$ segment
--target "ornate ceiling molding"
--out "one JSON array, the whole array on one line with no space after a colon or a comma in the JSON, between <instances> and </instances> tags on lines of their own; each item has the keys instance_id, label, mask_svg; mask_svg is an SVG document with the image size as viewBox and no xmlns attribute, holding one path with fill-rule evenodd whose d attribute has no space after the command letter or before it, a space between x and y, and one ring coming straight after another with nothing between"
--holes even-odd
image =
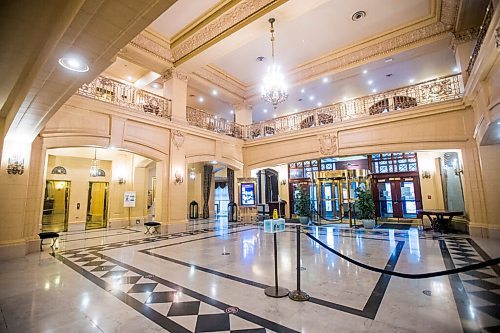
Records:
<instances>
[{"instance_id":1,"label":"ornate ceiling molding","mask_svg":"<svg viewBox=\"0 0 500 333\"><path fill-rule=\"evenodd\" d=\"M152 55L157 58L163 61L169 62L173 62L174 59L170 50L170 46L167 41L162 41L160 37L146 29L134 38L129 44L130 45Z\"/></svg>"},{"instance_id":2,"label":"ornate ceiling molding","mask_svg":"<svg viewBox=\"0 0 500 333\"><path fill-rule=\"evenodd\" d=\"M163 73L163 82L167 81L173 78L175 78L185 82L187 82L189 78L189 75L186 73L176 68L171 68L169 69Z\"/></svg>"},{"instance_id":3,"label":"ornate ceiling molding","mask_svg":"<svg viewBox=\"0 0 500 333\"><path fill-rule=\"evenodd\" d=\"M452 39L450 43L450 47L454 52L455 50L457 45L468 42L472 40L477 38L480 28L481 27L474 27L460 32L456 32L452 33Z\"/></svg>"},{"instance_id":4,"label":"ornate ceiling molding","mask_svg":"<svg viewBox=\"0 0 500 333\"><path fill-rule=\"evenodd\" d=\"M233 78L219 69L213 66L208 65L210 66L206 66L192 74L193 79L197 77L206 80L212 84L217 86L243 99L246 97L246 92L248 87L239 81Z\"/></svg>"},{"instance_id":5,"label":"ornate ceiling molding","mask_svg":"<svg viewBox=\"0 0 500 333\"><path fill-rule=\"evenodd\" d=\"M287 1L288 0L243 0L212 20L199 27L188 37L173 46L172 52L176 65L181 63L212 45L237 30L254 20Z\"/></svg>"}]
</instances>

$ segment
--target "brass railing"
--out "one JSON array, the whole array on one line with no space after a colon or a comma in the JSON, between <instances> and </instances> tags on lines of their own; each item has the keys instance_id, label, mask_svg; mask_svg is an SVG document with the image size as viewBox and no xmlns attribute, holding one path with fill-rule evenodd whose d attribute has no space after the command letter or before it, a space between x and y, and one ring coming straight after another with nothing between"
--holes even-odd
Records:
<instances>
[{"instance_id":1,"label":"brass railing","mask_svg":"<svg viewBox=\"0 0 500 333\"><path fill-rule=\"evenodd\" d=\"M143 112L165 118L171 118L171 100L165 98L136 88L131 85L125 84L115 80L101 76L99 76L91 82L83 85L78 89L77 94L90 98L102 101L123 107Z\"/></svg>"},{"instance_id":2,"label":"brass railing","mask_svg":"<svg viewBox=\"0 0 500 333\"><path fill-rule=\"evenodd\" d=\"M473 68L483 42L485 36L490 25L493 16L494 10L493 3L494 2L490 1L487 7L485 15L477 37L477 40L472 53L470 57L467 69L467 74L471 74Z\"/></svg>"},{"instance_id":3,"label":"brass railing","mask_svg":"<svg viewBox=\"0 0 500 333\"><path fill-rule=\"evenodd\" d=\"M463 83L461 74L457 74L435 79L389 91L333 104L322 107L301 112L245 126L243 130L243 139L248 140L315 127L321 126L377 114L395 111L438 102L460 99L463 95Z\"/></svg>"},{"instance_id":4,"label":"brass railing","mask_svg":"<svg viewBox=\"0 0 500 333\"><path fill-rule=\"evenodd\" d=\"M241 125L216 116L207 112L190 107L186 107L186 114L187 122L191 125L195 126L212 131L218 133L239 138L243 138L243 126Z\"/></svg>"}]
</instances>

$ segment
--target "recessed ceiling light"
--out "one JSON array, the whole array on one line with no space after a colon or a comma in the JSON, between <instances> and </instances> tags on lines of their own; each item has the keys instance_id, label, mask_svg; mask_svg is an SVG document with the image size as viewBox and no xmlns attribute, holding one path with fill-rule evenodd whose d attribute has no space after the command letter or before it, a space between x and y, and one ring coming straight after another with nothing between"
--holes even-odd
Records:
<instances>
[{"instance_id":1,"label":"recessed ceiling light","mask_svg":"<svg viewBox=\"0 0 500 333\"><path fill-rule=\"evenodd\" d=\"M322 104L323 103L319 102L317 104L318 107L322 106Z\"/></svg>"},{"instance_id":2,"label":"recessed ceiling light","mask_svg":"<svg viewBox=\"0 0 500 333\"><path fill-rule=\"evenodd\" d=\"M413 78L409 80L409 83L414 83L415 80Z\"/></svg>"},{"instance_id":3,"label":"recessed ceiling light","mask_svg":"<svg viewBox=\"0 0 500 333\"><path fill-rule=\"evenodd\" d=\"M352 21L358 21L362 19L366 16L366 12L361 10L356 12L352 15L352 18L351 16Z\"/></svg>"},{"instance_id":4,"label":"recessed ceiling light","mask_svg":"<svg viewBox=\"0 0 500 333\"><path fill-rule=\"evenodd\" d=\"M89 66L83 61L75 57L70 56L66 56L59 59L59 64L63 67L72 71L81 72L86 72L89 70Z\"/></svg>"},{"instance_id":5,"label":"recessed ceiling light","mask_svg":"<svg viewBox=\"0 0 500 333\"><path fill-rule=\"evenodd\" d=\"M273 114L273 118L276 118L278 116L275 114Z\"/></svg>"},{"instance_id":6,"label":"recessed ceiling light","mask_svg":"<svg viewBox=\"0 0 500 333\"><path fill-rule=\"evenodd\" d=\"M344 96L343 99L345 101L348 99L347 96Z\"/></svg>"},{"instance_id":7,"label":"recessed ceiling light","mask_svg":"<svg viewBox=\"0 0 500 333\"><path fill-rule=\"evenodd\" d=\"M369 72L366 70L367 69L363 70L363 74L367 74Z\"/></svg>"},{"instance_id":8,"label":"recessed ceiling light","mask_svg":"<svg viewBox=\"0 0 500 333\"><path fill-rule=\"evenodd\" d=\"M131 82L133 79L131 76L127 76L127 80Z\"/></svg>"},{"instance_id":9,"label":"recessed ceiling light","mask_svg":"<svg viewBox=\"0 0 500 333\"><path fill-rule=\"evenodd\" d=\"M300 91L302 92L300 93L304 93L305 91L305 89L303 87Z\"/></svg>"},{"instance_id":10,"label":"recessed ceiling light","mask_svg":"<svg viewBox=\"0 0 500 333\"><path fill-rule=\"evenodd\" d=\"M214 95L214 96L218 94L217 90L213 89L215 90L212 90L212 95Z\"/></svg>"},{"instance_id":11,"label":"recessed ceiling light","mask_svg":"<svg viewBox=\"0 0 500 333\"><path fill-rule=\"evenodd\" d=\"M230 110L230 114L234 114L234 110Z\"/></svg>"},{"instance_id":12,"label":"recessed ceiling light","mask_svg":"<svg viewBox=\"0 0 500 333\"><path fill-rule=\"evenodd\" d=\"M153 83L153 87L157 89L161 87L162 86L158 83Z\"/></svg>"},{"instance_id":13,"label":"recessed ceiling light","mask_svg":"<svg viewBox=\"0 0 500 333\"><path fill-rule=\"evenodd\" d=\"M310 101L314 100L315 97L312 95L310 97L309 95L309 100L312 100Z\"/></svg>"},{"instance_id":14,"label":"recessed ceiling light","mask_svg":"<svg viewBox=\"0 0 500 333\"><path fill-rule=\"evenodd\" d=\"M263 112L266 113L269 111L266 109L264 109Z\"/></svg>"},{"instance_id":15,"label":"recessed ceiling light","mask_svg":"<svg viewBox=\"0 0 500 333\"><path fill-rule=\"evenodd\" d=\"M198 99L198 100L200 103L204 102L204 99L201 95Z\"/></svg>"},{"instance_id":16,"label":"recessed ceiling light","mask_svg":"<svg viewBox=\"0 0 500 333\"><path fill-rule=\"evenodd\" d=\"M294 108L294 112L298 112L298 109L296 108Z\"/></svg>"},{"instance_id":17,"label":"recessed ceiling light","mask_svg":"<svg viewBox=\"0 0 500 333\"><path fill-rule=\"evenodd\" d=\"M261 56L257 57L256 60L257 62L261 62L265 60L265 57Z\"/></svg>"},{"instance_id":18,"label":"recessed ceiling light","mask_svg":"<svg viewBox=\"0 0 500 333\"><path fill-rule=\"evenodd\" d=\"M217 162L218 161L215 160L211 161L211 164L217 164Z\"/></svg>"},{"instance_id":19,"label":"recessed ceiling light","mask_svg":"<svg viewBox=\"0 0 500 333\"><path fill-rule=\"evenodd\" d=\"M326 77L322 79L323 84L324 83L328 83L328 81L329 81L327 77Z\"/></svg>"},{"instance_id":20,"label":"recessed ceiling light","mask_svg":"<svg viewBox=\"0 0 500 333\"><path fill-rule=\"evenodd\" d=\"M393 61L393 58L388 58L383 61L386 63Z\"/></svg>"},{"instance_id":21,"label":"recessed ceiling light","mask_svg":"<svg viewBox=\"0 0 500 333\"><path fill-rule=\"evenodd\" d=\"M456 73L457 73L461 70L457 67L454 67L453 71Z\"/></svg>"},{"instance_id":22,"label":"recessed ceiling light","mask_svg":"<svg viewBox=\"0 0 500 333\"><path fill-rule=\"evenodd\" d=\"M373 88L375 89L372 89L372 92L375 93L377 92L377 89Z\"/></svg>"},{"instance_id":23,"label":"recessed ceiling light","mask_svg":"<svg viewBox=\"0 0 500 333\"><path fill-rule=\"evenodd\" d=\"M370 85L373 83L373 80L370 80L367 82L369 86Z\"/></svg>"}]
</instances>

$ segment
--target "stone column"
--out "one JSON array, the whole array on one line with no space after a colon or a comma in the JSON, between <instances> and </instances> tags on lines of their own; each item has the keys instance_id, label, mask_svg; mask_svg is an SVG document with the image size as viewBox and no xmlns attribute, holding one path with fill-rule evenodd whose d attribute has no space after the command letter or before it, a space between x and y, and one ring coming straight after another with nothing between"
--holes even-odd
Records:
<instances>
[{"instance_id":1,"label":"stone column","mask_svg":"<svg viewBox=\"0 0 500 333\"><path fill-rule=\"evenodd\" d=\"M172 68L163 74L164 92L164 97L172 100L172 120L177 122L186 123L187 90L188 75L187 74L175 68Z\"/></svg>"},{"instance_id":2,"label":"stone column","mask_svg":"<svg viewBox=\"0 0 500 333\"><path fill-rule=\"evenodd\" d=\"M248 104L246 101L242 103L234 106L235 115L235 119L236 123L243 125L248 125L252 124L253 121L252 116L252 105Z\"/></svg>"}]
</instances>

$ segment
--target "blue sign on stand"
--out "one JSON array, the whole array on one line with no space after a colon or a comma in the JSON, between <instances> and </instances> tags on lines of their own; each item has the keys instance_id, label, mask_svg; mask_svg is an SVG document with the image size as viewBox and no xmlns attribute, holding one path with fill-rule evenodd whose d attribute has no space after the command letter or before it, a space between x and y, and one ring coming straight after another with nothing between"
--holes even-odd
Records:
<instances>
[{"instance_id":1,"label":"blue sign on stand","mask_svg":"<svg viewBox=\"0 0 500 333\"><path fill-rule=\"evenodd\" d=\"M285 230L285 219L281 218L277 219L268 219L264 220L264 232L267 233L272 233L281 232Z\"/></svg>"}]
</instances>

